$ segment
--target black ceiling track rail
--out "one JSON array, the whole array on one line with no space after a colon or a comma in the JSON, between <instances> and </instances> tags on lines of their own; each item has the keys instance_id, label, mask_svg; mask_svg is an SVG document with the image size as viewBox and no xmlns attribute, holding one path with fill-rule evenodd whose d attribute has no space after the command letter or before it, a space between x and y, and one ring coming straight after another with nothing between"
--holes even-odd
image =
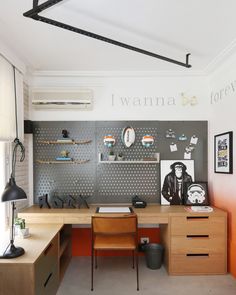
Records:
<instances>
[{"instance_id":1,"label":"black ceiling track rail","mask_svg":"<svg viewBox=\"0 0 236 295\"><path fill-rule=\"evenodd\" d=\"M33 19L39 21L55 26L80 34L99 40L115 45L121 47L134 51L138 52L142 54L146 55L163 60L167 62L173 63L183 67L190 68L191 66L189 63L189 59L190 53L186 54L186 62L184 63L155 53L139 48L108 38L88 31L75 27L69 25L58 21L41 16L38 14L45 10L57 4L58 3L64 1L62 0L49 0L39 5L38 4L38 0L33 0L33 8L23 14L26 17L32 18Z\"/></svg>"}]
</instances>

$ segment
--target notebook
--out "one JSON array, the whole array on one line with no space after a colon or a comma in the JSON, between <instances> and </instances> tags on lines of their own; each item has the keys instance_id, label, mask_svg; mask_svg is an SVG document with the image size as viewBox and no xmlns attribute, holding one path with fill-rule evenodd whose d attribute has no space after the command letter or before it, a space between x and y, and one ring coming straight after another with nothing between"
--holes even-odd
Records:
<instances>
[{"instance_id":1,"label":"notebook","mask_svg":"<svg viewBox=\"0 0 236 295\"><path fill-rule=\"evenodd\" d=\"M128 207L97 207L96 213L129 213L133 212L132 208Z\"/></svg>"}]
</instances>

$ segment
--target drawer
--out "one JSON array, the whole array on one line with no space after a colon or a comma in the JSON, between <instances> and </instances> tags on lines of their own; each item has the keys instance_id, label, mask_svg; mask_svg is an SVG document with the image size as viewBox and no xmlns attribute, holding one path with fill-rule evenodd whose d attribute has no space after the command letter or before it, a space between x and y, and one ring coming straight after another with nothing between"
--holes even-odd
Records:
<instances>
[{"instance_id":1,"label":"drawer","mask_svg":"<svg viewBox=\"0 0 236 295\"><path fill-rule=\"evenodd\" d=\"M208 215L198 215L196 216L187 216L171 217L171 235L195 235L193 234L198 235L211 234L225 236L226 232L226 219L223 217L212 217Z\"/></svg>"},{"instance_id":2,"label":"drawer","mask_svg":"<svg viewBox=\"0 0 236 295\"><path fill-rule=\"evenodd\" d=\"M225 252L226 251L226 247L224 238L219 236L203 235L187 235L185 236L173 236L171 239L171 254L176 254L197 253L208 252L210 253L221 254Z\"/></svg>"},{"instance_id":3,"label":"drawer","mask_svg":"<svg viewBox=\"0 0 236 295\"><path fill-rule=\"evenodd\" d=\"M44 270L44 275L42 279L40 280L36 277L35 291L35 295L55 295L59 286L59 278L58 267L58 263L54 264L56 265L51 266L51 268Z\"/></svg>"},{"instance_id":4,"label":"drawer","mask_svg":"<svg viewBox=\"0 0 236 295\"><path fill-rule=\"evenodd\" d=\"M59 245L58 236L57 234L48 245L42 253L36 262L36 268L41 269L46 269L56 262L55 261L58 259L58 249Z\"/></svg>"},{"instance_id":5,"label":"drawer","mask_svg":"<svg viewBox=\"0 0 236 295\"><path fill-rule=\"evenodd\" d=\"M189 254L190 256L182 254L183 255L171 255L171 261L169 271L169 273L173 275L177 274L181 275L202 274L225 274L226 272L226 263L225 256L223 255L211 254L205 255L207 254L203 253L196 256L191 256L191 254Z\"/></svg>"},{"instance_id":6,"label":"drawer","mask_svg":"<svg viewBox=\"0 0 236 295\"><path fill-rule=\"evenodd\" d=\"M46 294L44 293L39 293L41 292L45 285L45 283L47 287L47 280L50 281L55 279L60 280L58 279L59 275L58 255L58 246L59 242L58 239L58 235L55 235L57 236L53 239L42 253L36 262L35 267L35 290L37 290L36 294ZM53 277L49 275L53 272ZM40 292L37 291L40 290Z\"/></svg>"}]
</instances>

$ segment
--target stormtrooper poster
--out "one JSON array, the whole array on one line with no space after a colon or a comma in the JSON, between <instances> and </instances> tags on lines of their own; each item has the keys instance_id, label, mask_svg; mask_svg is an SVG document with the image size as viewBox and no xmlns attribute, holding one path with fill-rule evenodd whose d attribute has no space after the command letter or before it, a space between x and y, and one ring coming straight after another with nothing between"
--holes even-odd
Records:
<instances>
[{"instance_id":1,"label":"stormtrooper poster","mask_svg":"<svg viewBox=\"0 0 236 295\"><path fill-rule=\"evenodd\" d=\"M194 160L162 160L161 163L161 205L184 205L186 202L188 188L194 181Z\"/></svg>"},{"instance_id":2,"label":"stormtrooper poster","mask_svg":"<svg viewBox=\"0 0 236 295\"><path fill-rule=\"evenodd\" d=\"M207 186L207 182L194 182L188 187L187 194L185 201L185 205L198 206L196 205L203 206L208 206L209 204L208 191Z\"/></svg>"}]
</instances>

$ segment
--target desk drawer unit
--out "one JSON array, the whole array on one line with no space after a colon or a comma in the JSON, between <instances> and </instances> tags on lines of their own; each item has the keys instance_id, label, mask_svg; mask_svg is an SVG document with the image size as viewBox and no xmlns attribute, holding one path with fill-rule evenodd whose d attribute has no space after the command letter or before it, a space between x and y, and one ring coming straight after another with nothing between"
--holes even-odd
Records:
<instances>
[{"instance_id":1,"label":"desk drawer unit","mask_svg":"<svg viewBox=\"0 0 236 295\"><path fill-rule=\"evenodd\" d=\"M38 259L35 264L35 295L39 295L41 294L45 295L49 294L51 295L56 294L57 289L59 285L59 275L58 252L58 247L59 243L58 239L58 235L55 235L57 236L53 239L42 253Z\"/></svg>"},{"instance_id":2,"label":"desk drawer unit","mask_svg":"<svg viewBox=\"0 0 236 295\"><path fill-rule=\"evenodd\" d=\"M226 257L227 259L226 250L226 216L217 216L204 214L194 215L176 216L170 217L170 230L169 273L174 275L201 274L222 274L226 273Z\"/></svg>"}]
</instances>

